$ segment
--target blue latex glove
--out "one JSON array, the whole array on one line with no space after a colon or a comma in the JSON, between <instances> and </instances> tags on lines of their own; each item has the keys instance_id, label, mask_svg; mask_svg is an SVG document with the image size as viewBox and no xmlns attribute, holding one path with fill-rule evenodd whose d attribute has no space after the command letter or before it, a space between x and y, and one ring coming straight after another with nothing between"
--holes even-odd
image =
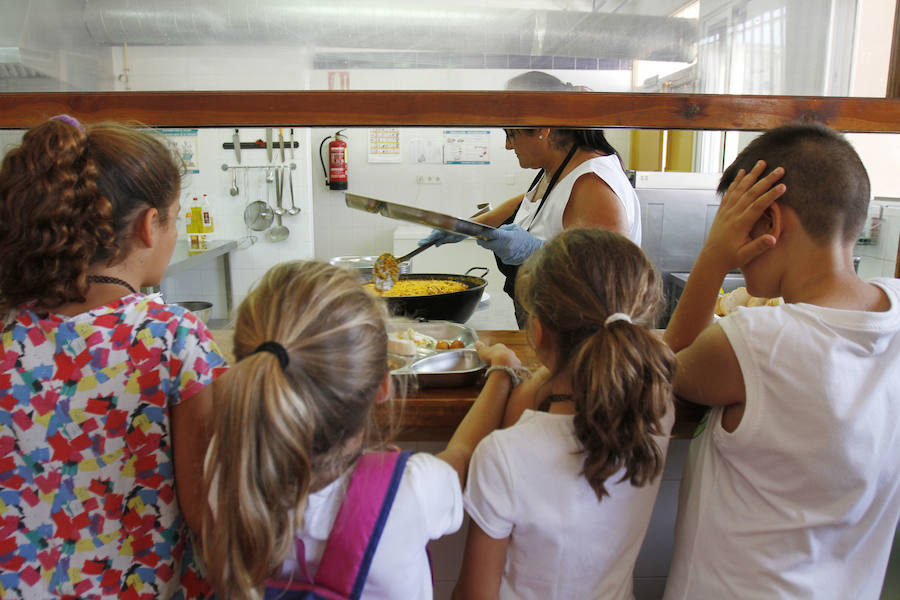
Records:
<instances>
[{"instance_id":1,"label":"blue latex glove","mask_svg":"<svg viewBox=\"0 0 900 600\"><path fill-rule=\"evenodd\" d=\"M521 265L535 252L545 244L544 240L536 237L520 226L513 224L505 224L489 233L490 239L486 240L477 239L478 245L492 251L503 263L511 265Z\"/></svg>"},{"instance_id":2,"label":"blue latex glove","mask_svg":"<svg viewBox=\"0 0 900 600\"><path fill-rule=\"evenodd\" d=\"M465 235L457 234L438 229L433 229L431 233L426 237L417 242L417 245L421 246L435 241L436 247L446 243L455 243L461 241L467 237Z\"/></svg>"}]
</instances>

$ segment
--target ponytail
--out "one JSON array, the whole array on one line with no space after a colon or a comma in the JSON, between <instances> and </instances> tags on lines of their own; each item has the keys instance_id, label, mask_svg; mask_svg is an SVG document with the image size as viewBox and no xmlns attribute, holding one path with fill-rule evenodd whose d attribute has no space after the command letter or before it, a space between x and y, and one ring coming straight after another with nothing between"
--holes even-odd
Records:
<instances>
[{"instance_id":1,"label":"ponytail","mask_svg":"<svg viewBox=\"0 0 900 600\"><path fill-rule=\"evenodd\" d=\"M258 598L256 589L293 550L293 539L298 515L302 516L312 477L312 421L304 403L290 387L276 357L268 353L259 353L244 358L223 375L217 386L217 411L214 437L208 452L210 459L205 476L214 518L204 520L203 544L215 589L232 591L230 597Z\"/></svg>"},{"instance_id":2,"label":"ponytail","mask_svg":"<svg viewBox=\"0 0 900 600\"><path fill-rule=\"evenodd\" d=\"M657 477L663 468L664 457L653 437L669 434L663 430L662 421L671 404L671 385L675 364L674 355L666 344L646 328L623 321L617 321L601 328L587 339L575 353L571 371L575 411L574 423L576 435L585 453L583 473L600 500L607 494L606 480L621 470L625 471L620 481L628 480L632 485L643 486Z\"/></svg>"},{"instance_id":3,"label":"ponytail","mask_svg":"<svg viewBox=\"0 0 900 600\"><path fill-rule=\"evenodd\" d=\"M204 553L215 588L234 598L258 598L265 581L293 552L295 531L300 524L310 491L323 487L350 468L367 443L371 413L376 394L388 372L387 356L386 311L383 301L365 291L351 271L314 261L294 261L273 266L239 306L235 322L234 351L237 363L215 383L214 441L209 451L204 477L213 508L203 527ZM256 350L276 348L276 353Z\"/></svg>"},{"instance_id":4,"label":"ponytail","mask_svg":"<svg viewBox=\"0 0 900 600\"><path fill-rule=\"evenodd\" d=\"M563 131L572 132L575 142L581 148L589 150L598 151L608 155L618 155L617 151L607 140L602 129L578 129L576 130L558 130Z\"/></svg>"},{"instance_id":5,"label":"ponytail","mask_svg":"<svg viewBox=\"0 0 900 600\"><path fill-rule=\"evenodd\" d=\"M573 392L575 432L584 453L583 473L600 500L607 494L606 480L624 468L623 478L638 486L647 484L660 474L664 458L653 436L666 436L662 421L671 407L675 359L672 350L650 331L663 302L661 278L640 248L622 235L599 229L568 229L550 241L521 267L516 284L517 296L529 315L537 318L552 340L554 355L551 377L561 374L569 378Z\"/></svg>"}]
</instances>

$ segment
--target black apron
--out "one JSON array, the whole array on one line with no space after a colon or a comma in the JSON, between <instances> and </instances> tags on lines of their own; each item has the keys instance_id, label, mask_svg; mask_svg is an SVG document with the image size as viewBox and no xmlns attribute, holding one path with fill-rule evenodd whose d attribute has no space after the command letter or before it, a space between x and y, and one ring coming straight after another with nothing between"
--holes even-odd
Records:
<instances>
[{"instance_id":1,"label":"black apron","mask_svg":"<svg viewBox=\"0 0 900 600\"><path fill-rule=\"evenodd\" d=\"M517 324L520 328L524 327L527 316L516 298L515 291L515 281L520 265L510 265L503 263L495 254L495 260L499 271L506 277L503 289L513 300ZM539 205L532 219L532 225L537 218L546 200L558 181L562 172L578 149L578 145L574 144L563 161L552 176L546 189L543 194ZM532 190L539 182L545 173L542 168L529 186L528 191ZM512 213L502 224L512 224L521 204L521 202Z\"/></svg>"}]
</instances>

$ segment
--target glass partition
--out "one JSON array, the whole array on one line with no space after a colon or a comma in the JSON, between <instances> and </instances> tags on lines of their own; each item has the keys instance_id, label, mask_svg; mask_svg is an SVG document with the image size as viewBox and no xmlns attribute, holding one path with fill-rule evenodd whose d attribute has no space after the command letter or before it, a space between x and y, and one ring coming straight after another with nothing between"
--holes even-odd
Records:
<instances>
[{"instance_id":1,"label":"glass partition","mask_svg":"<svg viewBox=\"0 0 900 600\"><path fill-rule=\"evenodd\" d=\"M861 19L892 24L894 8L886 2L864 14L864 0L475 0L459 0L451 4L434 0L279 0L133 1L7 0L0 23L0 92L101 91L320 90L504 90L511 78L534 69L557 77L565 89L617 92L853 96L854 53L859 54ZM891 35L883 49L877 49L886 76Z\"/></svg>"}]
</instances>

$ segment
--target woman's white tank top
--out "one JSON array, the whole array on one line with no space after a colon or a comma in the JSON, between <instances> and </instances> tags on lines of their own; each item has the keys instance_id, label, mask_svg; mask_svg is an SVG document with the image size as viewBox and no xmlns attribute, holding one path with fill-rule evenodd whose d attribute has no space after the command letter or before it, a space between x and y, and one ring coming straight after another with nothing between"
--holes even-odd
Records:
<instances>
[{"instance_id":1,"label":"woman's white tank top","mask_svg":"<svg viewBox=\"0 0 900 600\"><path fill-rule=\"evenodd\" d=\"M607 184L617 196L626 214L628 222L628 236L636 245L641 245L641 230L640 207L637 196L621 165L618 155L607 155L584 161L557 182L540 211L535 215L540 205L544 186L538 184L528 192L520 205L513 222L523 227L541 239L548 240L563 231L563 215L574 185L578 178L582 175L593 172Z\"/></svg>"}]
</instances>

